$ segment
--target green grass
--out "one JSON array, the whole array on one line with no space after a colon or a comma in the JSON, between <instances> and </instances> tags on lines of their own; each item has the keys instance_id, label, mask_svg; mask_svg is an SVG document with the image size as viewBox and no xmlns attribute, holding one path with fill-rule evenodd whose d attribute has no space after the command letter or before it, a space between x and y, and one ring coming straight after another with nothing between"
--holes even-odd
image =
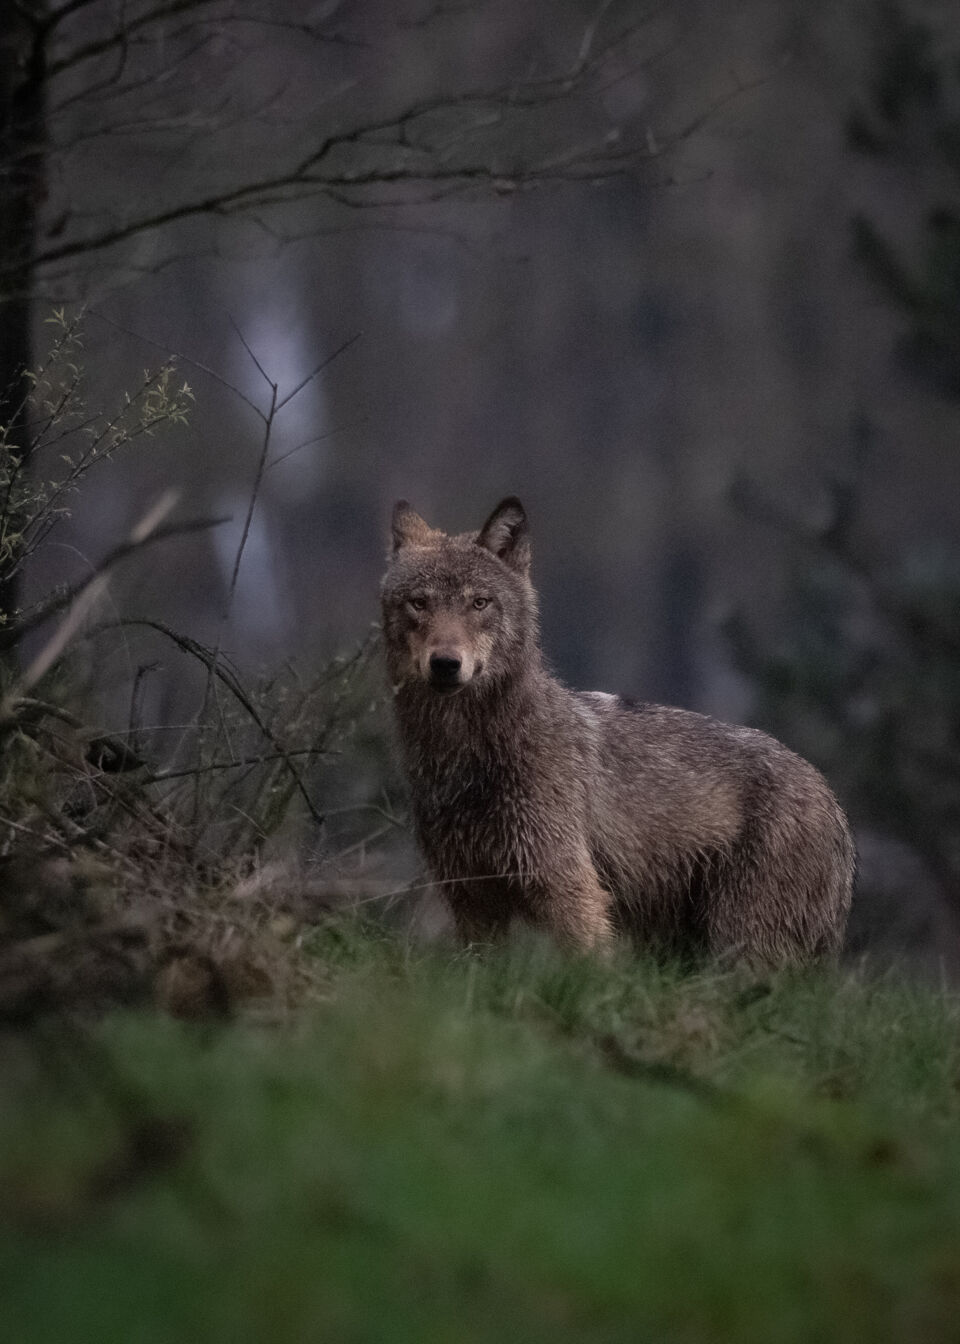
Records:
<instances>
[{"instance_id":1,"label":"green grass","mask_svg":"<svg viewBox=\"0 0 960 1344\"><path fill-rule=\"evenodd\" d=\"M957 1341L960 1331L960 1009L954 997L905 983L836 972L780 976L759 987L741 972L688 974L628 960L609 968L564 959L536 942L482 958L418 950L378 933L331 924L311 950L324 969L322 999L289 1024L188 1027L154 1015L116 1015L96 1027L92 1043L8 1039L0 1052L0 1338L19 1344L320 1341L418 1344L501 1341L784 1344L788 1341Z\"/></svg>"}]
</instances>

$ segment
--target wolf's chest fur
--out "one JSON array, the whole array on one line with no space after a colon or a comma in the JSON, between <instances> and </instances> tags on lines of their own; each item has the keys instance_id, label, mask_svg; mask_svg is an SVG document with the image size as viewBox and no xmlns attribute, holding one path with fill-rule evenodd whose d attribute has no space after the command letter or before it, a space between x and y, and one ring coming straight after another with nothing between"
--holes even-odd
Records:
<instances>
[{"instance_id":1,"label":"wolf's chest fur","mask_svg":"<svg viewBox=\"0 0 960 1344\"><path fill-rule=\"evenodd\" d=\"M540 791L534 765L515 754L504 754L503 743L485 742L435 744L431 752L416 748L408 754L413 810L420 843L433 869L444 877L490 875L496 872L516 872L529 857L532 839L539 830L539 810L535 801Z\"/></svg>"}]
</instances>

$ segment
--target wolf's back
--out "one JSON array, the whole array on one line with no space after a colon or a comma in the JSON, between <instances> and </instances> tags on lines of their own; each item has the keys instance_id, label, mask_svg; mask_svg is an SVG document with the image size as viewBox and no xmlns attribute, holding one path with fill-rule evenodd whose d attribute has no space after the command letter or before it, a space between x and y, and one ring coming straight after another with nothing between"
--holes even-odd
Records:
<instances>
[{"instance_id":1,"label":"wolf's back","mask_svg":"<svg viewBox=\"0 0 960 1344\"><path fill-rule=\"evenodd\" d=\"M593 721L595 775L591 792L591 833L595 863L618 900L647 933L694 935L711 944L749 926L753 946L759 936L774 958L792 943L809 953L839 949L852 894L855 853L845 816L823 776L811 764L759 730L729 724L685 710L596 693L575 695L578 711Z\"/></svg>"}]
</instances>

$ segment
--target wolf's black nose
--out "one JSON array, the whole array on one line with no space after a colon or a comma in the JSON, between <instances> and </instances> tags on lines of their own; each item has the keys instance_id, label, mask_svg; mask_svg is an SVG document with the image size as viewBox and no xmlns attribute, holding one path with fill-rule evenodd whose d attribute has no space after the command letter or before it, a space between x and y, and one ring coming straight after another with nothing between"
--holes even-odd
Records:
<instances>
[{"instance_id":1,"label":"wolf's black nose","mask_svg":"<svg viewBox=\"0 0 960 1344\"><path fill-rule=\"evenodd\" d=\"M455 655L444 653L436 653L431 656L429 661L431 680L440 685L451 685L457 682L463 659Z\"/></svg>"}]
</instances>

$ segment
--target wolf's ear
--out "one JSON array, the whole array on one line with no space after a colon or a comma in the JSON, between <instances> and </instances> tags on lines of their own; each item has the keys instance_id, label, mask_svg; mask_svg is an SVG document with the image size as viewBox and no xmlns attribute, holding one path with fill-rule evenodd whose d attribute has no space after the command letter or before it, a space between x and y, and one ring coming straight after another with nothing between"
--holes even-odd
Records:
<instances>
[{"instance_id":1,"label":"wolf's ear","mask_svg":"<svg viewBox=\"0 0 960 1344\"><path fill-rule=\"evenodd\" d=\"M406 500L400 500L395 503L392 516L392 552L394 553L406 546L422 546L427 544L434 532L412 508Z\"/></svg>"},{"instance_id":2,"label":"wolf's ear","mask_svg":"<svg viewBox=\"0 0 960 1344\"><path fill-rule=\"evenodd\" d=\"M510 496L504 499L493 512L478 534L477 544L487 549L512 568L525 573L529 568L531 556L528 525L524 509L518 498Z\"/></svg>"}]
</instances>

